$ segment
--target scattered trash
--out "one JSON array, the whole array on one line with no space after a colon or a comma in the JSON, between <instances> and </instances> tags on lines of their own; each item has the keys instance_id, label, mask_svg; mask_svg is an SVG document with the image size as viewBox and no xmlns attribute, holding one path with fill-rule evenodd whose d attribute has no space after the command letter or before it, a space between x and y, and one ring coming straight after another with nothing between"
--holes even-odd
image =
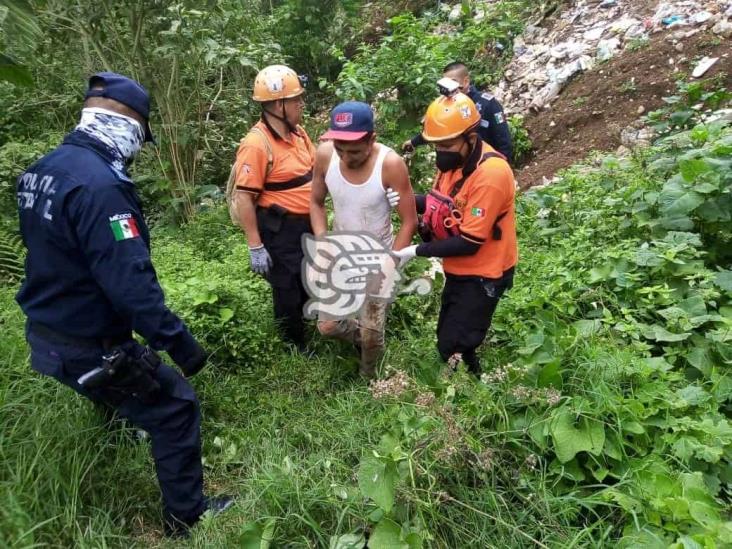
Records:
<instances>
[{"instance_id":1,"label":"scattered trash","mask_svg":"<svg viewBox=\"0 0 732 549\"><path fill-rule=\"evenodd\" d=\"M685 25L686 21L684 17L680 15L674 15L669 17L662 19L662 23L669 28L676 25Z\"/></svg>"},{"instance_id":2,"label":"scattered trash","mask_svg":"<svg viewBox=\"0 0 732 549\"><path fill-rule=\"evenodd\" d=\"M713 17L711 13L707 11L701 11L703 12L698 12L694 14L690 18L690 22L695 25L699 25L704 23Z\"/></svg>"},{"instance_id":3,"label":"scattered trash","mask_svg":"<svg viewBox=\"0 0 732 549\"><path fill-rule=\"evenodd\" d=\"M611 59L630 44L644 43L652 34L672 30L674 47L680 58L669 60L670 65L678 67L685 49L683 41L711 26L716 35L732 38L732 0L669 0L657 2L653 14L646 18L641 11L644 3L611 0L593 1L577 0L564 10L552 16L555 20L553 24L543 28L540 20L526 26L523 34L514 40L512 60L506 68L503 79L493 91L508 114L519 113L547 108L577 74L592 69L596 63ZM492 2L487 0L474 3L486 9ZM457 15L457 4L450 9ZM473 13L483 13L476 6Z\"/></svg>"},{"instance_id":4,"label":"scattered trash","mask_svg":"<svg viewBox=\"0 0 732 549\"><path fill-rule=\"evenodd\" d=\"M620 40L617 38L612 38L608 40L601 40L598 45L597 50L597 56L598 60L603 61L608 60L614 56L616 52L620 47Z\"/></svg>"},{"instance_id":5,"label":"scattered trash","mask_svg":"<svg viewBox=\"0 0 732 549\"><path fill-rule=\"evenodd\" d=\"M716 23L712 29L712 32L723 37L728 38L732 37L732 24L728 21L724 20L720 20L720 21Z\"/></svg>"},{"instance_id":6,"label":"scattered trash","mask_svg":"<svg viewBox=\"0 0 732 549\"><path fill-rule=\"evenodd\" d=\"M692 73L692 78L699 78L705 74L719 59L718 57L712 58L704 56L697 64Z\"/></svg>"}]
</instances>

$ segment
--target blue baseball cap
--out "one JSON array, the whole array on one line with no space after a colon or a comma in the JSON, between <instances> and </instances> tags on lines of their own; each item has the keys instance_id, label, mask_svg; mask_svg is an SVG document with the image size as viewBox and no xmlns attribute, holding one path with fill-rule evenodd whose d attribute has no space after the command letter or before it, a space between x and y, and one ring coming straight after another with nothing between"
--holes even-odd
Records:
<instances>
[{"instance_id":1,"label":"blue baseball cap","mask_svg":"<svg viewBox=\"0 0 732 549\"><path fill-rule=\"evenodd\" d=\"M370 106L363 102L351 101L347 101L336 106L331 113L330 128L326 133L322 135L321 139L327 139L349 141L355 141L361 139L369 133L374 131L374 119L373 112Z\"/></svg>"},{"instance_id":2,"label":"blue baseball cap","mask_svg":"<svg viewBox=\"0 0 732 549\"><path fill-rule=\"evenodd\" d=\"M138 82L125 76L111 72L100 72L90 77L85 99L92 97L103 97L115 100L127 106L144 118L145 122L145 142L155 142L149 125L150 103L150 96L146 89Z\"/></svg>"}]
</instances>

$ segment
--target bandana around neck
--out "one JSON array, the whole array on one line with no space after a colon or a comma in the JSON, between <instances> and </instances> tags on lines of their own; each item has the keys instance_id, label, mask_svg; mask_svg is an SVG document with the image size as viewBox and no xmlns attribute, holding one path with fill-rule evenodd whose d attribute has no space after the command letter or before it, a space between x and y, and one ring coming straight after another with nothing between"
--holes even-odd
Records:
<instances>
[{"instance_id":1,"label":"bandana around neck","mask_svg":"<svg viewBox=\"0 0 732 549\"><path fill-rule=\"evenodd\" d=\"M126 174L126 168L142 148L144 141L144 131L140 123L130 117L102 108L94 107L82 109L81 120L75 129L91 136L99 141L108 148L113 159L112 164L114 168Z\"/></svg>"}]
</instances>

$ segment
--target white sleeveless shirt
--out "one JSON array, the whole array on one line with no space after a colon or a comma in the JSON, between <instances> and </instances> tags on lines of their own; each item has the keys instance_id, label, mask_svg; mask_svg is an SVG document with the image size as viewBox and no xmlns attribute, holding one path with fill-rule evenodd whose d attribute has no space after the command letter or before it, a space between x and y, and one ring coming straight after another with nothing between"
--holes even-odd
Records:
<instances>
[{"instance_id":1,"label":"white sleeveless shirt","mask_svg":"<svg viewBox=\"0 0 732 549\"><path fill-rule=\"evenodd\" d=\"M373 170L368 179L362 184L354 184L348 181L343 175L340 168L340 158L334 149L325 178L325 182L333 201L335 217L334 222L334 231L356 231L369 232L381 241L386 247L391 248L393 241L393 229L391 221L391 209L388 202L382 180L382 169L384 158L393 149L381 144L377 144L379 148L378 156L374 165Z\"/></svg>"}]
</instances>

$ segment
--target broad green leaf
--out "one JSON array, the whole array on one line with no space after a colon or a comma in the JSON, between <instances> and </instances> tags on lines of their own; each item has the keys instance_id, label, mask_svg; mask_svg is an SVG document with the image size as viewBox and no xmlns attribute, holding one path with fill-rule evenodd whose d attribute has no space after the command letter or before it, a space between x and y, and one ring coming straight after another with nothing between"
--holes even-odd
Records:
<instances>
[{"instance_id":1,"label":"broad green leaf","mask_svg":"<svg viewBox=\"0 0 732 549\"><path fill-rule=\"evenodd\" d=\"M698 386L694 385L690 385L676 391L677 396L689 405L694 406L704 403L711 398L711 395Z\"/></svg>"},{"instance_id":2,"label":"broad green leaf","mask_svg":"<svg viewBox=\"0 0 732 549\"><path fill-rule=\"evenodd\" d=\"M680 549L703 549L705 548L692 538L688 536L681 536L678 543L682 544L681 545Z\"/></svg>"},{"instance_id":3,"label":"broad green leaf","mask_svg":"<svg viewBox=\"0 0 732 549\"><path fill-rule=\"evenodd\" d=\"M685 355L687 362L702 373L707 377L711 375L714 364L710 353L708 347L704 347L696 346L689 350Z\"/></svg>"},{"instance_id":4,"label":"broad green leaf","mask_svg":"<svg viewBox=\"0 0 732 549\"><path fill-rule=\"evenodd\" d=\"M677 306L683 310L691 317L706 315L707 311L706 305L703 298L697 294L679 302Z\"/></svg>"},{"instance_id":5,"label":"broad green leaf","mask_svg":"<svg viewBox=\"0 0 732 549\"><path fill-rule=\"evenodd\" d=\"M613 434L607 437L604 444L603 453L607 456L615 460L619 461L623 459L623 457L620 446L614 439L615 435Z\"/></svg>"},{"instance_id":6,"label":"broad green leaf","mask_svg":"<svg viewBox=\"0 0 732 549\"><path fill-rule=\"evenodd\" d=\"M263 527L255 522L250 522L245 524L239 537L239 546L243 549L268 549L274 537L274 530L276 523L275 519L270 519Z\"/></svg>"},{"instance_id":7,"label":"broad green leaf","mask_svg":"<svg viewBox=\"0 0 732 549\"><path fill-rule=\"evenodd\" d=\"M695 210L695 214L704 221L711 222L724 222L732 220L732 203L728 197L721 196L717 196L713 198L705 201L700 207Z\"/></svg>"},{"instance_id":8,"label":"broad green leaf","mask_svg":"<svg viewBox=\"0 0 732 549\"><path fill-rule=\"evenodd\" d=\"M688 501L689 507L689 515L700 524L706 527L712 527L720 522L719 506L711 496L703 480L701 473L683 473L680 475L682 482L684 498Z\"/></svg>"},{"instance_id":9,"label":"broad green leaf","mask_svg":"<svg viewBox=\"0 0 732 549\"><path fill-rule=\"evenodd\" d=\"M685 215L677 215L675 216L665 216L660 219L661 225L664 229L676 231L686 231L694 229L694 224L691 218Z\"/></svg>"},{"instance_id":10,"label":"broad green leaf","mask_svg":"<svg viewBox=\"0 0 732 549\"><path fill-rule=\"evenodd\" d=\"M641 434L645 433L645 428L638 421L631 420L622 422L622 428L623 432L635 434Z\"/></svg>"},{"instance_id":11,"label":"broad green leaf","mask_svg":"<svg viewBox=\"0 0 732 549\"><path fill-rule=\"evenodd\" d=\"M583 320L574 321L572 325L576 331L579 336L584 337L589 337L597 333L601 327L601 323L600 319L591 319L593 320L581 319Z\"/></svg>"},{"instance_id":12,"label":"broad green leaf","mask_svg":"<svg viewBox=\"0 0 732 549\"><path fill-rule=\"evenodd\" d=\"M724 270L717 273L715 277L715 284L720 288L732 294L732 271Z\"/></svg>"},{"instance_id":13,"label":"broad green leaf","mask_svg":"<svg viewBox=\"0 0 732 549\"><path fill-rule=\"evenodd\" d=\"M671 245L676 246L685 245L689 247L698 248L702 246L702 243L700 235L696 233L681 231L670 231L662 240L662 241Z\"/></svg>"},{"instance_id":14,"label":"broad green leaf","mask_svg":"<svg viewBox=\"0 0 732 549\"><path fill-rule=\"evenodd\" d=\"M401 527L392 520L383 518L376 526L369 539L368 544L368 549L410 549L410 545L406 541L402 540L401 533Z\"/></svg>"},{"instance_id":15,"label":"broad green leaf","mask_svg":"<svg viewBox=\"0 0 732 549\"><path fill-rule=\"evenodd\" d=\"M561 365L560 361L556 360L545 364L540 371L538 377L538 386L543 387L548 387L553 386L558 388L562 387L563 380L559 370Z\"/></svg>"},{"instance_id":16,"label":"broad green leaf","mask_svg":"<svg viewBox=\"0 0 732 549\"><path fill-rule=\"evenodd\" d=\"M234 316L234 312L232 309L228 308L222 308L220 309L219 310L219 316L222 322L228 322Z\"/></svg>"},{"instance_id":17,"label":"broad green leaf","mask_svg":"<svg viewBox=\"0 0 732 549\"><path fill-rule=\"evenodd\" d=\"M670 332L660 325L652 325L643 331L643 336L648 339L663 342L673 342L682 341L691 336L691 333L678 334Z\"/></svg>"},{"instance_id":18,"label":"broad green leaf","mask_svg":"<svg viewBox=\"0 0 732 549\"><path fill-rule=\"evenodd\" d=\"M544 344L545 336L543 332L533 332L526 337L524 346L518 349L518 353L524 355L530 355L540 347Z\"/></svg>"},{"instance_id":19,"label":"broad green leaf","mask_svg":"<svg viewBox=\"0 0 732 549\"><path fill-rule=\"evenodd\" d=\"M595 469L591 467L591 472L594 478L599 482L603 482L609 473L611 471L605 467L602 466Z\"/></svg>"},{"instance_id":20,"label":"broad green leaf","mask_svg":"<svg viewBox=\"0 0 732 549\"><path fill-rule=\"evenodd\" d=\"M415 532L412 532L405 537L405 541L406 541L410 549L421 549L423 546L423 540L421 536Z\"/></svg>"},{"instance_id":21,"label":"broad green leaf","mask_svg":"<svg viewBox=\"0 0 732 549\"><path fill-rule=\"evenodd\" d=\"M694 191L703 194L709 194L715 192L719 189L719 185L709 182L703 182L696 184L693 188Z\"/></svg>"},{"instance_id":22,"label":"broad green leaf","mask_svg":"<svg viewBox=\"0 0 732 549\"><path fill-rule=\"evenodd\" d=\"M703 196L687 188L681 183L672 178L664 187L659 196L659 202L661 206L662 213L667 217L681 217L691 212L705 201Z\"/></svg>"},{"instance_id":23,"label":"broad green leaf","mask_svg":"<svg viewBox=\"0 0 732 549\"><path fill-rule=\"evenodd\" d=\"M554 444L555 453L560 462L566 463L572 460L577 453L584 451L590 452L594 455L599 455L603 448L605 440L604 424L594 419L582 416L576 420L575 414L567 409L561 409L554 417L550 425L550 431Z\"/></svg>"},{"instance_id":24,"label":"broad green leaf","mask_svg":"<svg viewBox=\"0 0 732 549\"><path fill-rule=\"evenodd\" d=\"M648 243L643 243L640 248L635 254L634 261L638 266L658 266L663 263L663 259L659 255L657 251L650 249Z\"/></svg>"},{"instance_id":25,"label":"broad green leaf","mask_svg":"<svg viewBox=\"0 0 732 549\"><path fill-rule=\"evenodd\" d=\"M331 536L329 544L329 549L364 549L366 542L364 534L347 534L339 536Z\"/></svg>"},{"instance_id":26,"label":"broad green leaf","mask_svg":"<svg viewBox=\"0 0 732 549\"><path fill-rule=\"evenodd\" d=\"M691 159L681 160L679 163L679 167L680 173L684 180L688 182L693 182L702 174L709 171L709 167L705 161L699 157L695 159Z\"/></svg>"},{"instance_id":27,"label":"broad green leaf","mask_svg":"<svg viewBox=\"0 0 732 549\"><path fill-rule=\"evenodd\" d=\"M670 370L674 367L666 361L664 357L651 357L644 359L644 362L651 368L658 371L665 372Z\"/></svg>"},{"instance_id":28,"label":"broad green leaf","mask_svg":"<svg viewBox=\"0 0 732 549\"><path fill-rule=\"evenodd\" d=\"M395 487L398 479L398 474L396 466L392 459L385 460L377 458L374 456L367 456L362 459L359 467L358 476L358 484L361 491L364 495L370 498L380 507L386 512L390 512L394 504Z\"/></svg>"},{"instance_id":29,"label":"broad green leaf","mask_svg":"<svg viewBox=\"0 0 732 549\"><path fill-rule=\"evenodd\" d=\"M0 80L8 82L16 85L28 87L33 85L33 80L30 72L25 68L6 55L0 53Z\"/></svg>"}]
</instances>

